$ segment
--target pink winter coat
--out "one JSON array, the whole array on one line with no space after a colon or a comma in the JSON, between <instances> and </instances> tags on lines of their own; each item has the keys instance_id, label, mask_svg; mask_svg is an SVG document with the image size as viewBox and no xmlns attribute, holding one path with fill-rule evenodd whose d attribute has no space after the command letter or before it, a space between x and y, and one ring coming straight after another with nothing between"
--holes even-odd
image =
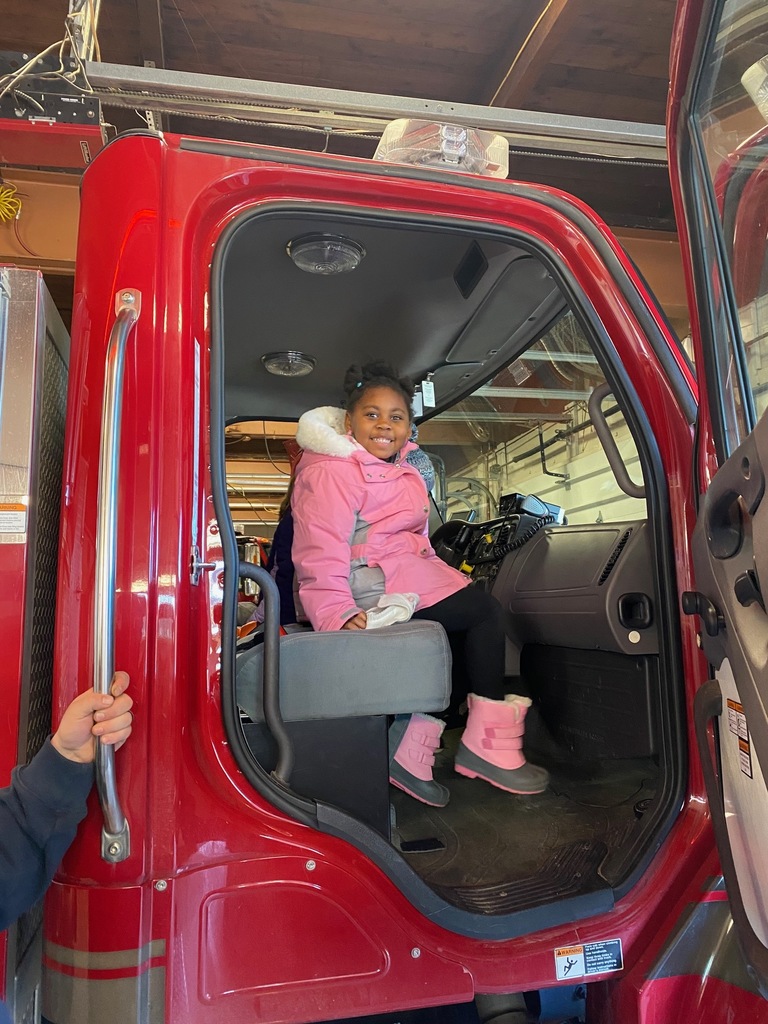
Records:
<instances>
[{"instance_id":1,"label":"pink winter coat","mask_svg":"<svg viewBox=\"0 0 768 1024\"><path fill-rule=\"evenodd\" d=\"M336 630L359 611L373 607L381 594L418 593L418 608L430 607L468 585L467 578L438 558L427 539L429 504L425 483L416 469L400 460L416 446L408 441L394 464L378 459L343 432L344 411L324 406L306 413L300 420L296 439L305 452L298 467L292 502L294 520L293 561L298 578L301 602L315 630Z\"/></svg>"}]
</instances>

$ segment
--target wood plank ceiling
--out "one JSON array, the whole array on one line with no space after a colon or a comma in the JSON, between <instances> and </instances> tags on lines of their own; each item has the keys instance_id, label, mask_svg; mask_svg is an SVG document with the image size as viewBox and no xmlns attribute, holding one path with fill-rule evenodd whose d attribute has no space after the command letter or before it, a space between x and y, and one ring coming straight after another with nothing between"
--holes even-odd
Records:
<instances>
[{"instance_id":1,"label":"wood plank ceiling","mask_svg":"<svg viewBox=\"0 0 768 1024\"><path fill-rule=\"evenodd\" d=\"M142 66L146 61L173 70L506 107L561 114L663 124L667 91L668 57L675 0L452 0L102 0L98 36L103 61ZM649 163L622 164L603 159L511 153L510 177L554 185L578 195L614 226L671 230L674 226L665 167ZM237 124L177 116L165 120L167 131L370 156L376 139L304 129ZM0 0L5 49L34 53L61 37L65 13L61 0L39 0L20 9L18 0ZM142 123L134 113L105 108L106 118L122 129Z\"/></svg>"}]
</instances>

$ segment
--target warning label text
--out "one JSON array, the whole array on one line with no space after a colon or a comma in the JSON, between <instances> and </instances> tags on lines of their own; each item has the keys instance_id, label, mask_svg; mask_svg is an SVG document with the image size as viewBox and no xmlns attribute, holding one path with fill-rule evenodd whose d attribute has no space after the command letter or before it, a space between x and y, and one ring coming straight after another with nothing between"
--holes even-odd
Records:
<instances>
[{"instance_id":1,"label":"warning label text","mask_svg":"<svg viewBox=\"0 0 768 1024\"><path fill-rule=\"evenodd\" d=\"M565 980L616 971L622 969L623 963L621 940L616 939L568 947L561 947L554 950L556 973L556 980Z\"/></svg>"}]
</instances>

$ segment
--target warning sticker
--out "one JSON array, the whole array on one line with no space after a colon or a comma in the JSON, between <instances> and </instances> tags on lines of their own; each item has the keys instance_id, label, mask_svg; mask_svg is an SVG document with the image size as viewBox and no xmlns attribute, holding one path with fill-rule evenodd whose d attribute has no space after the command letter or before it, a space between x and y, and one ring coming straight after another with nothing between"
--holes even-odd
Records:
<instances>
[{"instance_id":1,"label":"warning sticker","mask_svg":"<svg viewBox=\"0 0 768 1024\"><path fill-rule=\"evenodd\" d=\"M729 730L740 738L748 741L748 732L746 722L746 718L741 703L728 698L727 703L727 709Z\"/></svg>"},{"instance_id":2,"label":"warning sticker","mask_svg":"<svg viewBox=\"0 0 768 1024\"><path fill-rule=\"evenodd\" d=\"M26 532L27 515L27 506L22 503L0 503L0 534L6 534L10 533L17 534Z\"/></svg>"},{"instance_id":3,"label":"warning sticker","mask_svg":"<svg viewBox=\"0 0 768 1024\"><path fill-rule=\"evenodd\" d=\"M732 699L727 699L727 705L728 725L729 731L738 738L739 761L741 772L749 778L753 777L750 739L742 704Z\"/></svg>"},{"instance_id":4,"label":"warning sticker","mask_svg":"<svg viewBox=\"0 0 768 1024\"><path fill-rule=\"evenodd\" d=\"M739 738L738 742L739 746L739 759L741 771L750 778L753 778L750 743L749 740L744 740Z\"/></svg>"},{"instance_id":5,"label":"warning sticker","mask_svg":"<svg viewBox=\"0 0 768 1024\"><path fill-rule=\"evenodd\" d=\"M569 947L555 948L554 953L557 980L564 980L621 970L623 966L621 939L615 939Z\"/></svg>"}]
</instances>

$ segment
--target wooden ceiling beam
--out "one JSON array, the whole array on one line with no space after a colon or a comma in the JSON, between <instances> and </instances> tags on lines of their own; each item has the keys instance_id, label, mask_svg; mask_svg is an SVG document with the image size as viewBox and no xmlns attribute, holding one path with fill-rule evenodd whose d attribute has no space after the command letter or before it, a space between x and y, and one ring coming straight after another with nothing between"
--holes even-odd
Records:
<instances>
[{"instance_id":1,"label":"wooden ceiling beam","mask_svg":"<svg viewBox=\"0 0 768 1024\"><path fill-rule=\"evenodd\" d=\"M554 51L561 43L573 19L573 0L545 0L544 5L521 45L518 37L512 38L510 46L502 56L480 99L491 106L525 108L527 98L539 79L543 68L549 61Z\"/></svg>"},{"instance_id":2,"label":"wooden ceiling beam","mask_svg":"<svg viewBox=\"0 0 768 1024\"><path fill-rule=\"evenodd\" d=\"M165 68L165 54L163 33L161 0L135 0L138 25L141 61L144 66L149 67Z\"/></svg>"}]
</instances>

